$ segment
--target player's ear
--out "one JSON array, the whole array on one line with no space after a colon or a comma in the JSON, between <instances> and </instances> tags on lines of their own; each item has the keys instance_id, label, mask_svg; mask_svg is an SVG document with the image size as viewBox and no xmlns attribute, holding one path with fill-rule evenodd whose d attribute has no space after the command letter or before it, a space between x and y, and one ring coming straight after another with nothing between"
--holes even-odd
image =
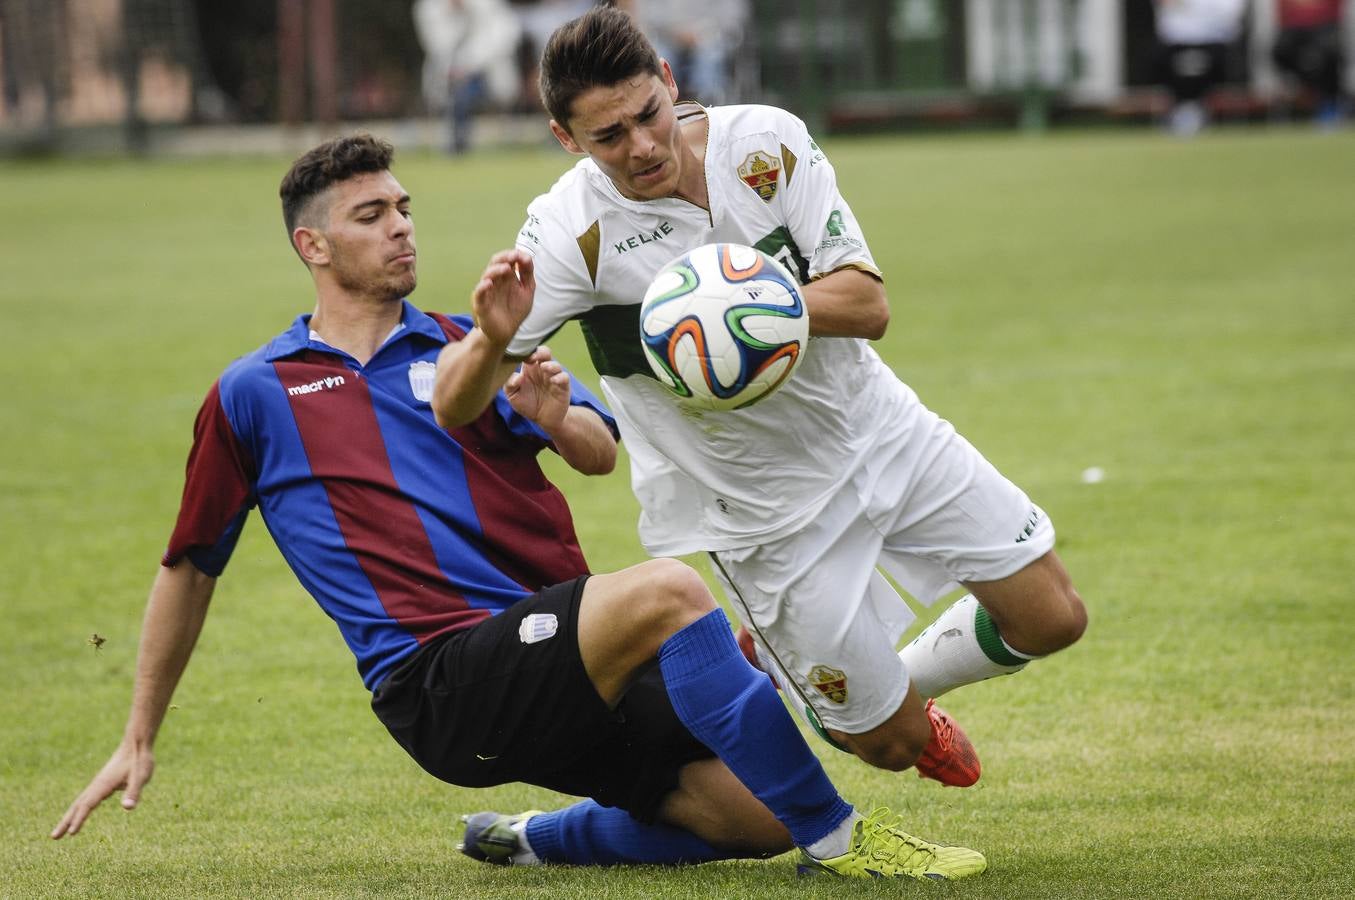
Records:
<instances>
[{"instance_id":1,"label":"player's ear","mask_svg":"<svg viewBox=\"0 0 1355 900\"><path fill-rule=\"evenodd\" d=\"M586 151L582 149L572 137L566 129L555 120L551 118L549 125L552 133L563 148L568 152L578 155L585 155Z\"/></svg>"},{"instance_id":2,"label":"player's ear","mask_svg":"<svg viewBox=\"0 0 1355 900\"><path fill-rule=\"evenodd\" d=\"M662 70L661 78L673 102L677 101L679 93L671 67L667 60L661 58L660 63Z\"/></svg>"},{"instance_id":3,"label":"player's ear","mask_svg":"<svg viewBox=\"0 0 1355 900\"><path fill-rule=\"evenodd\" d=\"M297 252L308 265L326 266L330 261L330 255L328 243L323 233L318 230L304 226L298 226L292 233L293 244Z\"/></svg>"}]
</instances>

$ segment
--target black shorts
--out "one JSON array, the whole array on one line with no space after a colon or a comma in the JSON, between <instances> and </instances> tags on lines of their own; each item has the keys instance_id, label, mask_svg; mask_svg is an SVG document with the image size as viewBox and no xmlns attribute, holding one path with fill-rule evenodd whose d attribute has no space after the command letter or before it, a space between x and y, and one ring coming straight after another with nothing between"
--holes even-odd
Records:
<instances>
[{"instance_id":1,"label":"black shorts","mask_svg":"<svg viewBox=\"0 0 1355 900\"><path fill-rule=\"evenodd\" d=\"M615 710L608 710L587 676L578 651L577 614L586 576L539 591L472 628L435 639L403 663L378 686L371 701L374 712L401 746L429 773L452 784L477 788L519 781L594 799L602 805L623 808L642 821L653 822L663 797L677 786L678 771L687 763L714 755L688 732L672 709L657 662L640 676Z\"/></svg>"}]
</instances>

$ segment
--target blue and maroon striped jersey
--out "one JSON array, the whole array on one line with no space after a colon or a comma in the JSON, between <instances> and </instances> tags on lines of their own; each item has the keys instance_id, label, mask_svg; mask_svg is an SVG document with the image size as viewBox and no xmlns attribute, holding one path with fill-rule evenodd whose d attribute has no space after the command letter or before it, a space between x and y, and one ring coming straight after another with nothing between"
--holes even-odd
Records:
<instances>
[{"instance_id":1,"label":"blue and maroon striped jersey","mask_svg":"<svg viewBox=\"0 0 1355 900\"><path fill-rule=\"evenodd\" d=\"M185 556L206 573L219 576L233 550L249 509L257 505L275 542L306 590L336 623L355 656L365 685L373 690L398 662L436 635L474 625L537 590L587 572L566 501L540 470L535 455L550 444L541 428L513 411L502 391L477 421L450 431L437 426L429 403L437 354L447 342L460 339L472 327L469 317L425 314L406 302L401 326L365 365L311 337L308 314L264 347L232 363L212 387L197 417L180 514L162 562L170 566ZM593 395L573 380L571 403L596 410L615 434L615 421Z\"/></svg>"}]
</instances>

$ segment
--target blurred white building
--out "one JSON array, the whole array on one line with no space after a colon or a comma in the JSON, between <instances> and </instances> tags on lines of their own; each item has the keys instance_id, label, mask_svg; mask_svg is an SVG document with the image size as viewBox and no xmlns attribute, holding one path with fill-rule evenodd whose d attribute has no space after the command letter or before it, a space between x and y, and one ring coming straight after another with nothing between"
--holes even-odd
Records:
<instances>
[{"instance_id":1,"label":"blurred white building","mask_svg":"<svg viewBox=\"0 0 1355 900\"><path fill-rule=\"evenodd\" d=\"M1136 4L1130 0L964 0L965 40L969 86L978 91L1023 89L1032 80L1047 88L1065 91L1072 100L1088 104L1114 104L1138 88L1128 66L1129 51L1152 36L1142 28L1134 29L1133 7L1146 8L1146 0ZM1247 5L1245 44L1247 68L1246 87L1263 100L1272 98L1282 85L1269 55L1278 31L1273 0L1251 0ZM1355 15L1348 15L1345 25L1349 46L1355 47ZM1347 84L1355 83L1348 73Z\"/></svg>"},{"instance_id":2,"label":"blurred white building","mask_svg":"<svg viewBox=\"0 0 1355 900\"><path fill-rule=\"evenodd\" d=\"M803 111L828 126L917 117L950 122L971 118L1044 120L1055 115L1151 115L1160 112L1165 101L1157 83L1159 51L1154 0L875 0L829 0L786 7L766 0L754 5L762 67L762 88L768 99ZM1247 0L1243 33L1230 49L1225 90L1211 100L1234 116L1260 117L1287 95L1269 55L1278 33L1274 0ZM1355 50L1355 12L1347 12L1347 46ZM1346 84L1355 88L1355 72L1349 72Z\"/></svg>"}]
</instances>

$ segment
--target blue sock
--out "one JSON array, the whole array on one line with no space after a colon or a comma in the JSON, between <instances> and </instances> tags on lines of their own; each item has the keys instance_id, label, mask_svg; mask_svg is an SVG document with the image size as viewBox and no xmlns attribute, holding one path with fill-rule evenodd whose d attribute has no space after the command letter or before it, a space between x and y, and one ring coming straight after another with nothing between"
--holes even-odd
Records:
<instances>
[{"instance_id":1,"label":"blue sock","mask_svg":"<svg viewBox=\"0 0 1355 900\"><path fill-rule=\"evenodd\" d=\"M592 800L584 800L566 808L533 816L526 824L526 837L534 853L544 862L579 865L612 865L634 863L661 864L692 864L730 858L738 854L714 848L690 832L663 824L643 824L623 810L601 806Z\"/></svg>"},{"instance_id":2,"label":"blue sock","mask_svg":"<svg viewBox=\"0 0 1355 900\"><path fill-rule=\"evenodd\" d=\"M806 744L768 677L751 667L740 652L723 610L717 609L669 637L659 649L659 662L668 693L678 716L696 738L712 750L747 788L787 827L796 845L807 846L828 834L851 812Z\"/></svg>"}]
</instances>

